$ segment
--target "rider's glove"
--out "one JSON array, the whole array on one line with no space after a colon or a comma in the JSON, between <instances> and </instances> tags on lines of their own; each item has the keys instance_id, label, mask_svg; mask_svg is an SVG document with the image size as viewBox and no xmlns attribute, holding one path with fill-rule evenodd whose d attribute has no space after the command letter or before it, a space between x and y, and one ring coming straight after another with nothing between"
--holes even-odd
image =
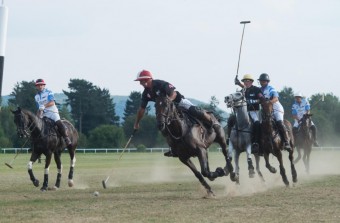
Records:
<instances>
[{"instance_id":1,"label":"rider's glove","mask_svg":"<svg viewBox=\"0 0 340 223\"><path fill-rule=\"evenodd\" d=\"M43 111L45 108L45 106L44 105L40 105L39 108L39 110Z\"/></svg>"},{"instance_id":2,"label":"rider's glove","mask_svg":"<svg viewBox=\"0 0 340 223\"><path fill-rule=\"evenodd\" d=\"M235 85L240 85L241 83L238 78L237 75L234 80Z\"/></svg>"}]
</instances>

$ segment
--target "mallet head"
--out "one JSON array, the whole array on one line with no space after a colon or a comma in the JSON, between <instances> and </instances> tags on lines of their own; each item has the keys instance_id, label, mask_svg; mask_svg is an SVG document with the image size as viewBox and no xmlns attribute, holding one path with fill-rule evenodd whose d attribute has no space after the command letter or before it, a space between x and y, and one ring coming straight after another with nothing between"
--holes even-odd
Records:
<instances>
[{"instance_id":1,"label":"mallet head","mask_svg":"<svg viewBox=\"0 0 340 223\"><path fill-rule=\"evenodd\" d=\"M240 24L244 24L251 23L251 21L241 21Z\"/></svg>"},{"instance_id":2,"label":"mallet head","mask_svg":"<svg viewBox=\"0 0 340 223\"><path fill-rule=\"evenodd\" d=\"M14 168L10 165L11 164L6 163L5 164L5 165L12 169Z\"/></svg>"}]
</instances>

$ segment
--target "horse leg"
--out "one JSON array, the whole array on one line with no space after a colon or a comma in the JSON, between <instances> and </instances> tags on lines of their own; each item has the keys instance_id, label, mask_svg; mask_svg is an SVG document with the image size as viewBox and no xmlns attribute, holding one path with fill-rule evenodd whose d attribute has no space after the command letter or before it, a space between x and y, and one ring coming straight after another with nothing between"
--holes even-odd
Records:
<instances>
[{"instance_id":1,"label":"horse leg","mask_svg":"<svg viewBox=\"0 0 340 223\"><path fill-rule=\"evenodd\" d=\"M40 190L42 191L46 191L48 188L48 182L49 166L51 161L52 155L52 153L48 153L46 156L45 165L44 174L44 178L43 185Z\"/></svg>"},{"instance_id":2,"label":"horse leg","mask_svg":"<svg viewBox=\"0 0 340 223\"><path fill-rule=\"evenodd\" d=\"M270 165L269 160L269 153L266 153L265 151L264 156L265 161L266 165L266 168L272 173L276 173L277 171L274 167Z\"/></svg>"},{"instance_id":3,"label":"horse leg","mask_svg":"<svg viewBox=\"0 0 340 223\"><path fill-rule=\"evenodd\" d=\"M73 174L76 161L75 154L75 149L69 149L68 152L69 150L70 160L70 168L68 176L68 185L69 187L73 187L74 185L73 178Z\"/></svg>"},{"instance_id":4,"label":"horse leg","mask_svg":"<svg viewBox=\"0 0 340 223\"><path fill-rule=\"evenodd\" d=\"M251 154L251 145L249 144L246 149L247 157L248 168L249 174L249 178L254 178L255 173L254 168L252 161Z\"/></svg>"},{"instance_id":5,"label":"horse leg","mask_svg":"<svg viewBox=\"0 0 340 223\"><path fill-rule=\"evenodd\" d=\"M230 177L231 181L235 182L236 181L234 169L232 163L233 147L231 142L228 148L228 156L226 158L226 165L225 169L226 173L226 177L230 172Z\"/></svg>"},{"instance_id":6,"label":"horse leg","mask_svg":"<svg viewBox=\"0 0 340 223\"><path fill-rule=\"evenodd\" d=\"M307 152L306 165L306 171L308 175L310 172L310 160L311 148L312 150L311 146L307 149L306 154Z\"/></svg>"},{"instance_id":7,"label":"horse leg","mask_svg":"<svg viewBox=\"0 0 340 223\"><path fill-rule=\"evenodd\" d=\"M56 163L57 167L57 172L58 170L56 182L54 188L55 189L61 188L60 187L60 185L62 173L61 155L61 152L55 152L54 155L54 159Z\"/></svg>"},{"instance_id":8,"label":"horse leg","mask_svg":"<svg viewBox=\"0 0 340 223\"><path fill-rule=\"evenodd\" d=\"M289 158L291 165L291 169L292 179L295 184L297 181L297 174L293 160L294 160L293 155L293 151L289 152Z\"/></svg>"},{"instance_id":9,"label":"horse leg","mask_svg":"<svg viewBox=\"0 0 340 223\"><path fill-rule=\"evenodd\" d=\"M35 178L34 174L33 173L33 163L37 160L40 155L39 155L35 153L33 151L29 162L27 166L28 170L28 175L29 173L30 178L33 183L34 186L37 187L39 186L39 180Z\"/></svg>"},{"instance_id":10,"label":"horse leg","mask_svg":"<svg viewBox=\"0 0 340 223\"><path fill-rule=\"evenodd\" d=\"M240 184L239 179L239 160L240 152L236 150L235 153L234 157L235 167L235 173L234 171L235 176L234 179L238 185Z\"/></svg>"},{"instance_id":11,"label":"horse leg","mask_svg":"<svg viewBox=\"0 0 340 223\"><path fill-rule=\"evenodd\" d=\"M289 182L288 179L286 175L285 169L283 164L282 153L281 151L278 151L276 155L277 155L277 158L279 162L280 172L281 176L283 181L286 186L289 186ZM290 159L291 161L291 165L293 165L292 163L292 159ZM294 158L290 155L289 154L290 158Z\"/></svg>"},{"instance_id":12,"label":"horse leg","mask_svg":"<svg viewBox=\"0 0 340 223\"><path fill-rule=\"evenodd\" d=\"M200 163L201 169L201 173L202 173L205 178L206 176L209 180L213 181L215 178L224 176L225 174L222 168L220 167L217 168L215 172L211 172L209 166L208 157L208 153L206 149L202 148L198 150L201 152L198 154L198 158Z\"/></svg>"},{"instance_id":13,"label":"horse leg","mask_svg":"<svg viewBox=\"0 0 340 223\"><path fill-rule=\"evenodd\" d=\"M186 158L179 157L180 161L184 164L189 167L196 177L197 178L198 178L200 182L206 190L208 196L215 196L211 188L204 179L202 175L196 168L194 164L190 159L191 158L184 159Z\"/></svg>"},{"instance_id":14,"label":"horse leg","mask_svg":"<svg viewBox=\"0 0 340 223\"><path fill-rule=\"evenodd\" d=\"M262 172L260 170L260 165L259 164L260 160L260 156L256 154L255 156L256 166L256 170L259 176L263 183L264 182L265 182Z\"/></svg>"},{"instance_id":15,"label":"horse leg","mask_svg":"<svg viewBox=\"0 0 340 223\"><path fill-rule=\"evenodd\" d=\"M295 147L297 152L298 152L298 156L297 157L294 161L294 165L295 164L301 159L301 151L300 147L296 147L298 146Z\"/></svg>"}]
</instances>

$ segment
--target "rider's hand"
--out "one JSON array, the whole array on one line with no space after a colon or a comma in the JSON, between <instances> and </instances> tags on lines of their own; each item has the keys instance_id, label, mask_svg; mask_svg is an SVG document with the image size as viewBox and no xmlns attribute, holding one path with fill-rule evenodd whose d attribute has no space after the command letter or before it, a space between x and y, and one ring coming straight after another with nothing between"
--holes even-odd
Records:
<instances>
[{"instance_id":1,"label":"rider's hand","mask_svg":"<svg viewBox=\"0 0 340 223\"><path fill-rule=\"evenodd\" d=\"M39 110L43 111L45 108L45 106L44 105L40 105L39 108Z\"/></svg>"},{"instance_id":2,"label":"rider's hand","mask_svg":"<svg viewBox=\"0 0 340 223\"><path fill-rule=\"evenodd\" d=\"M240 85L241 83L238 78L237 75L234 80L235 85Z\"/></svg>"}]
</instances>

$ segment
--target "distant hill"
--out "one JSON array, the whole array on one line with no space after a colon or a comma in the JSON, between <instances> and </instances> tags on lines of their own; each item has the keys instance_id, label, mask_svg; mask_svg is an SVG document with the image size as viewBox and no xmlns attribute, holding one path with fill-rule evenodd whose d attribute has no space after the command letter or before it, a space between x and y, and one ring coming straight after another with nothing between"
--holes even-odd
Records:
<instances>
[{"instance_id":1,"label":"distant hill","mask_svg":"<svg viewBox=\"0 0 340 223\"><path fill-rule=\"evenodd\" d=\"M116 113L120 118L121 123L123 121L125 105L128 98L128 96L124 96L114 95L112 97L115 104L115 109ZM56 102L60 104L65 104L67 98L65 94L61 93L56 93L54 94ZM8 99L11 97L8 95L6 96L2 96L2 106L7 106L8 104ZM189 99L193 104L197 105L208 104L201 101L194 99L189 98L191 99ZM151 115L154 115L155 113L154 103L149 103L151 109L150 112ZM228 117L228 115L224 110L223 113L223 117Z\"/></svg>"}]
</instances>

